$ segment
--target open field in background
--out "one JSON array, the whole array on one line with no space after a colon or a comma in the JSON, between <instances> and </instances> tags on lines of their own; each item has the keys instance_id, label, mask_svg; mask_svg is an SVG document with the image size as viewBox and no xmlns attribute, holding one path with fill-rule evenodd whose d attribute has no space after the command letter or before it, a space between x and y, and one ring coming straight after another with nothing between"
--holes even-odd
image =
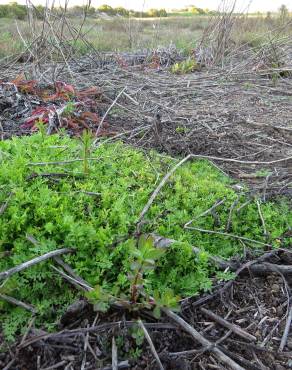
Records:
<instances>
[{"instance_id":1,"label":"open field in background","mask_svg":"<svg viewBox=\"0 0 292 370\"><path fill-rule=\"evenodd\" d=\"M206 17L189 18L181 17L180 18L158 19L147 19L143 20L122 18L104 19L96 19L88 18L83 28L83 32L86 36L86 40L91 43L94 48L99 51L121 51L139 49L154 49L161 45L166 46L173 42L177 47L188 50L194 47L208 21ZM19 51L23 49L23 45L16 27L15 21L8 19L0 19L0 54L2 57ZM25 38L30 32L26 21L17 21L19 29ZM81 54L86 54L88 51L83 42L78 42L77 48ZM82 19L74 18L70 21L77 26L82 22Z\"/></svg>"},{"instance_id":2,"label":"open field in background","mask_svg":"<svg viewBox=\"0 0 292 370\"><path fill-rule=\"evenodd\" d=\"M203 35L211 19L209 16L181 16L178 17L138 19L117 17L118 18L107 19L87 18L85 23L82 29L82 33L88 42L98 51L124 51L148 49L155 49L160 46L166 47L170 44L174 44L178 49L182 49L187 55L197 46ZM258 17L254 16L247 16L238 18L232 32L231 38L235 45L239 46L245 44L249 46L257 47L267 42L292 35L292 23L286 20L284 24L280 18L275 16L272 18L262 16ZM0 58L17 53L25 49L23 40L29 39L31 35L27 21L0 18ZM75 47L77 54L83 55L89 52L90 48L81 40L77 40ZM77 27L82 23L83 19L75 17L69 21ZM41 28L42 22L37 21Z\"/></svg>"}]
</instances>

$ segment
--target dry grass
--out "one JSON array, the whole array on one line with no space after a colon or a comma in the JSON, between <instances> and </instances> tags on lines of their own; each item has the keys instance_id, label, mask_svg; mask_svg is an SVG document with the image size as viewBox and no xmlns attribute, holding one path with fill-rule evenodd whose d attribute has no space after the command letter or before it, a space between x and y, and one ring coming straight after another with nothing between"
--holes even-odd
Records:
<instances>
[{"instance_id":1,"label":"dry grass","mask_svg":"<svg viewBox=\"0 0 292 370\"><path fill-rule=\"evenodd\" d=\"M87 19L82 32L86 34L86 38L97 51L120 51L151 48L155 48L168 45L172 43L178 47L187 51L195 47L196 43L200 37L203 29L208 20L207 17L198 17L194 18L180 17L181 18L157 19L147 19L143 20L118 18L112 19ZM22 47L22 43L19 36L16 25L14 20L8 19L0 19L0 55L1 57L16 53L20 51ZM18 21L19 28L25 39L29 33L29 29L26 21ZM85 54L88 50L82 42L76 43L80 54ZM76 18L71 20L76 26L80 24L82 20Z\"/></svg>"},{"instance_id":2,"label":"dry grass","mask_svg":"<svg viewBox=\"0 0 292 370\"><path fill-rule=\"evenodd\" d=\"M97 51L124 51L148 49L155 49L160 46L167 46L172 43L178 48L183 50L187 54L198 46L204 32L208 31L208 24L212 21L211 17L205 16L195 16L191 17L172 17L159 19L155 18L149 19L127 19L123 18L101 19L88 18L85 23L82 29L82 33L91 46ZM261 16L256 17L246 16L238 16L233 23L231 32L229 37L234 47L240 47L245 44L249 47L257 48L273 39L273 40L292 35L292 22L287 21L283 26L279 17L268 18ZM11 19L0 19L0 58L18 53L25 48L19 34L20 32L24 40L29 40L31 35L28 23L24 21L15 21ZM89 44L84 43L82 39L74 40L74 46L77 54L84 55L90 50ZM78 27L82 22L82 18L70 18L71 23ZM41 28L42 23L38 20L37 23ZM70 41L70 35L66 38Z\"/></svg>"}]
</instances>

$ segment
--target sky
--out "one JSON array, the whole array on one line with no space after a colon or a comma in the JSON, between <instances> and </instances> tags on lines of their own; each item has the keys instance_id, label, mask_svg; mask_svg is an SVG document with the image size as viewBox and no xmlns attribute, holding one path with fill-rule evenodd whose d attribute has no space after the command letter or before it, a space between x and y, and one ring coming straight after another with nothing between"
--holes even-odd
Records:
<instances>
[{"instance_id":1,"label":"sky","mask_svg":"<svg viewBox=\"0 0 292 370\"><path fill-rule=\"evenodd\" d=\"M178 8L182 8L188 5L193 4L198 7L212 9L217 9L222 0L92 0L92 5L97 7L103 4L107 4L113 6L121 6L137 10L146 10L150 8L164 8L169 9ZM238 0L238 10L242 10L248 7L248 4L251 3L249 9L251 12L260 11L274 11L278 10L281 5L284 4L292 11L292 0ZM76 5L82 5L84 2L84 0L70 0L69 4ZM30 0L35 4L43 4L45 0ZM10 0L0 0L0 4L8 3ZM25 0L15 0L19 3L25 3ZM56 0L56 4L57 2L63 0ZM227 2L229 0L224 0Z\"/></svg>"}]
</instances>

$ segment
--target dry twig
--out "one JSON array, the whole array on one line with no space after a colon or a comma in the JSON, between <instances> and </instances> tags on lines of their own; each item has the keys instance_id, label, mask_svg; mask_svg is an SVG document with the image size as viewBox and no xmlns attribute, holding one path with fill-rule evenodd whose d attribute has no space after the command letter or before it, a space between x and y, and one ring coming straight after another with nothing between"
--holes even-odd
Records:
<instances>
[{"instance_id":1,"label":"dry twig","mask_svg":"<svg viewBox=\"0 0 292 370\"><path fill-rule=\"evenodd\" d=\"M247 340L250 341L256 341L256 337L250 334L238 326L239 325L232 324L223 318L219 316L211 311L202 307L201 310L203 313L224 327L228 328L230 330L235 333L242 338Z\"/></svg>"},{"instance_id":2,"label":"dry twig","mask_svg":"<svg viewBox=\"0 0 292 370\"><path fill-rule=\"evenodd\" d=\"M203 345L206 349L215 355L218 360L229 367L234 370L244 370L244 368L243 368L230 358L226 355L211 342L204 337L184 320L180 317L168 309L166 308L162 308L163 312L174 321L187 332L197 341Z\"/></svg>"},{"instance_id":3,"label":"dry twig","mask_svg":"<svg viewBox=\"0 0 292 370\"><path fill-rule=\"evenodd\" d=\"M23 263L6 271L0 273L0 281L8 278L14 274L24 270L32 266L40 263L56 256L62 255L63 254L70 253L74 252L74 249L66 248L62 248L64 249L60 249L53 251L49 252L41 256L35 258L29 261Z\"/></svg>"},{"instance_id":4,"label":"dry twig","mask_svg":"<svg viewBox=\"0 0 292 370\"><path fill-rule=\"evenodd\" d=\"M147 341L156 360L160 370L164 370L164 368L159 357L154 345L150 336L142 321L142 320L139 319L138 322L139 326L141 327L143 331Z\"/></svg>"}]
</instances>

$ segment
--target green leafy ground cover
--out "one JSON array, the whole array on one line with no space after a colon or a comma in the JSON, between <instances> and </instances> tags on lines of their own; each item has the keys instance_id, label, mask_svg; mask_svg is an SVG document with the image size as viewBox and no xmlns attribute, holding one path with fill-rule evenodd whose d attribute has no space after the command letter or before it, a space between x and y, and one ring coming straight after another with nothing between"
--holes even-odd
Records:
<instances>
[{"instance_id":1,"label":"green leafy ground cover","mask_svg":"<svg viewBox=\"0 0 292 370\"><path fill-rule=\"evenodd\" d=\"M133 260L132 252L135 241L131 234L141 211L161 179L177 161L152 152L147 154L119 143L102 145L89 153L96 160L32 167L31 162L47 162L81 158L85 153L89 154L88 144L62 135L44 136L41 132L29 137L24 137L0 142L0 206L12 194L8 207L0 217L0 272L45 253L63 247L75 247L77 253L63 257L80 276L90 283L116 295L129 292L130 286L129 274ZM150 295L156 290L163 292L170 288L181 297L193 295L210 289L216 272L208 263L208 253L227 258L243 251L243 243L235 239L183 229L183 225L209 208L217 201L225 198L225 202L217 209L218 217L216 221L212 215L198 218L192 226L224 232L231 206L238 196L231 186L231 181L206 161L194 161L185 164L177 170L165 187L161 191L146 215L142 228L142 232L154 232L166 237L178 240L156 263L155 268L146 272L145 289ZM0 293L10 295L25 302L35 305L38 310L38 322L46 325L47 330L53 327L68 304L75 300L79 293L62 280L60 276L50 268L50 260L15 275L7 281L0 282ZM282 201L260 204L269 237L268 242L277 247L279 243L279 238L286 230L292 219L287 203ZM233 211L231 233L260 241L266 242L256 203L252 201L239 212ZM0 300L0 319L3 331L8 339L12 339L17 331L26 325L31 313ZM203 250L200 256L195 256L191 250L191 244ZM37 246L26 239L28 234L40 241ZM66 178L58 176L38 176L47 173L68 174ZM246 200L245 195L239 195L238 209ZM245 243L249 247L260 249L258 244ZM98 193L93 196L85 192ZM4 253L8 251L12 253L8 256Z\"/></svg>"}]
</instances>

